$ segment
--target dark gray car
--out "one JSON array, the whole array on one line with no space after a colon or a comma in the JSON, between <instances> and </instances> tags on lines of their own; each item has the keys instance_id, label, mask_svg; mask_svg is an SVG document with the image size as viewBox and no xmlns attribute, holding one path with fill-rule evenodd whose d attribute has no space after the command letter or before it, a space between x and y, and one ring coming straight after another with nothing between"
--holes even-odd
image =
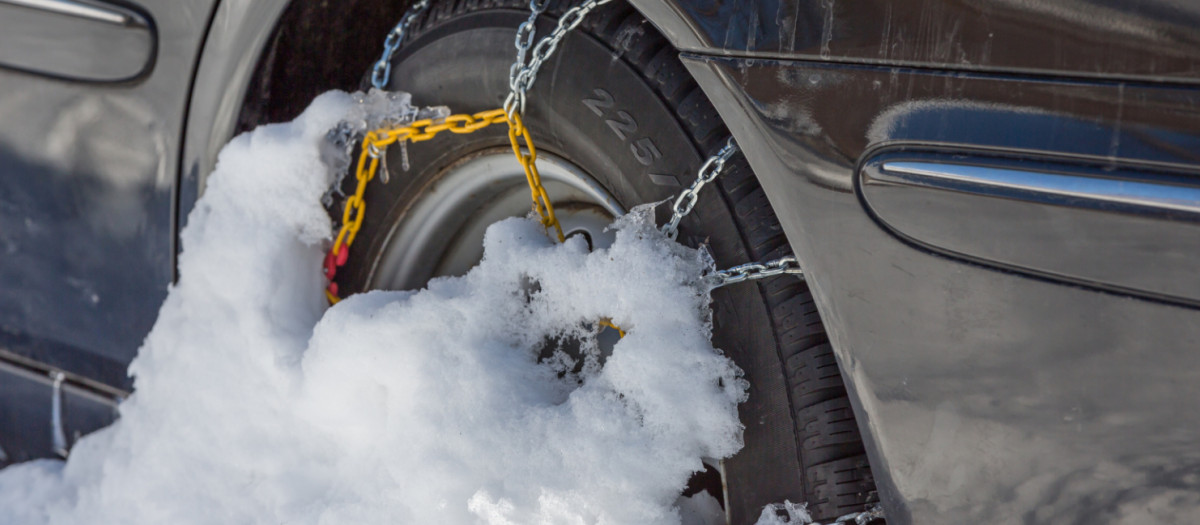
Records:
<instances>
[{"instance_id":1,"label":"dark gray car","mask_svg":"<svg viewBox=\"0 0 1200 525\"><path fill-rule=\"evenodd\" d=\"M715 292L714 340L744 369L752 387L741 412L747 447L719 469L697 475L688 491L713 490L733 523L750 523L769 502L808 501L816 518L829 519L881 505L889 523L1179 523L1200 521L1200 277L1200 5L1174 0L801 1L618 0L592 13L540 73L527 113L565 229L600 243L606 221L635 205L676 196L732 134L742 151L679 229L681 242L709 245L721 267L796 254L807 278L778 277ZM80 436L109 424L134 385L126 372L174 278L178 236L222 145L235 133L261 123L291 119L323 90L365 88L386 34L410 7L406 1L228 0L0 0L0 465L65 454ZM481 230L494 219L529 211L520 167L495 168L492 159L512 158L504 130L495 129L411 148L401 180L371 191L364 230L334 282L342 295L367 289L420 287L432 276L459 273L479 258ZM387 87L413 93L415 102L471 113L499 107L507 91L515 30L529 13L524 1L444 1L423 10L390 63ZM537 33L548 33L570 2L550 2Z\"/></svg>"}]
</instances>

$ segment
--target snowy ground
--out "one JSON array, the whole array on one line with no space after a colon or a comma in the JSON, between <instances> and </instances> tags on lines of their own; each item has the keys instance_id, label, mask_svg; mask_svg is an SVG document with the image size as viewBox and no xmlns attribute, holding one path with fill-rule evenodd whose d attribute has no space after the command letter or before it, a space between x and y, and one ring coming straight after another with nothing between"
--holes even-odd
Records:
<instances>
[{"instance_id":1,"label":"snowy ground","mask_svg":"<svg viewBox=\"0 0 1200 525\"><path fill-rule=\"evenodd\" d=\"M334 176L319 152L324 133L358 107L346 93L323 94L295 123L267 126L237 138L226 147L183 236L180 276L132 368L137 392L121 406L119 422L80 441L67 462L37 461L0 470L0 523L223 523L605 523L648 524L724 522L712 497L677 497L702 458L727 458L742 446L736 407L746 394L740 372L709 341L708 293L700 277L710 264L704 254L668 241L638 212L619 221L616 245L590 254L582 242L551 243L533 220L513 219L496 224L487 232L485 261L464 277L436 280L425 291L358 294L326 310L320 264L332 225L319 201ZM629 332L601 362L592 322L608 316ZM578 364L565 354L539 362L538 353L546 340L581 339L588 357Z\"/></svg>"}]
</instances>

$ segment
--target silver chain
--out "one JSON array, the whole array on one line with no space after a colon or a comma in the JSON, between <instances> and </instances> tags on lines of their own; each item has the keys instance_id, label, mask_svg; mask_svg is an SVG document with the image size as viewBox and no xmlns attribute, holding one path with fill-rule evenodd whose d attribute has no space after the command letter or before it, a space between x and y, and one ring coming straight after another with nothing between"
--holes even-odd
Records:
<instances>
[{"instance_id":1,"label":"silver chain","mask_svg":"<svg viewBox=\"0 0 1200 525\"><path fill-rule=\"evenodd\" d=\"M884 511L881 506L875 506L866 511L853 513L842 516L835 520L834 525L839 524L845 524L852 523L855 525L865 525L874 520L885 518Z\"/></svg>"},{"instance_id":2,"label":"silver chain","mask_svg":"<svg viewBox=\"0 0 1200 525\"><path fill-rule=\"evenodd\" d=\"M525 64L528 51L533 46L536 30L536 21L538 17L545 9L548 0L544 0L540 3L536 0L530 0L529 8L530 12L529 18L518 26L515 42L517 52L515 61L510 67L510 75L509 82L510 92L515 92L517 88L516 80Z\"/></svg>"},{"instance_id":3,"label":"silver chain","mask_svg":"<svg viewBox=\"0 0 1200 525\"><path fill-rule=\"evenodd\" d=\"M528 64L524 63L525 55L529 51L534 35L534 24L538 15L544 10L546 0L539 5L537 0L531 0L530 7L532 12L530 18L519 27L516 38L517 60L510 69L510 92L503 105L505 111L510 117L515 113L524 113L527 92L534 84L538 71L542 65L555 51L567 33L579 26L588 14L594 9L612 0L589 0L569 10L559 19L557 27L547 36L543 38L534 46Z\"/></svg>"},{"instance_id":4,"label":"silver chain","mask_svg":"<svg viewBox=\"0 0 1200 525\"><path fill-rule=\"evenodd\" d=\"M707 184L713 182L722 171L726 162L739 150L736 144L731 137L724 147L706 161L699 170L696 180L676 198L672 206L672 217L660 230L672 240L677 239L679 222L693 210L698 201L700 191ZM795 275L803 280L803 272L794 256L790 255L766 262L753 262L714 272L706 277L713 289L727 285L779 275Z\"/></svg>"},{"instance_id":5,"label":"silver chain","mask_svg":"<svg viewBox=\"0 0 1200 525\"><path fill-rule=\"evenodd\" d=\"M383 52L372 70L371 79L373 87L381 90L385 89L391 73L391 59L402 43L407 32L421 14L428 8L430 0L420 0L411 6L394 28L390 31L385 40Z\"/></svg>"},{"instance_id":6,"label":"silver chain","mask_svg":"<svg viewBox=\"0 0 1200 525\"><path fill-rule=\"evenodd\" d=\"M672 205L672 217L660 230L672 240L676 240L680 221L693 210L698 201L700 192L704 186L714 181L723 170L725 164L739 150L732 136L723 147L714 155L708 158L699 170L695 181L676 198ZM779 275L796 275L803 280L803 273L795 256L787 256L774 260L760 263L754 262L715 272L707 277L713 289L727 285Z\"/></svg>"},{"instance_id":7,"label":"silver chain","mask_svg":"<svg viewBox=\"0 0 1200 525\"><path fill-rule=\"evenodd\" d=\"M779 275L795 275L803 280L803 273L795 256L789 255L772 261L747 263L724 270L720 270L706 276L712 289L727 285Z\"/></svg>"},{"instance_id":8,"label":"silver chain","mask_svg":"<svg viewBox=\"0 0 1200 525\"><path fill-rule=\"evenodd\" d=\"M672 206L672 216L668 223L663 226L661 231L667 235L670 239L675 240L678 234L678 227L681 220L692 211L698 201L700 190L707 184L713 181L721 172L725 164L739 149L731 137L724 147L715 155L709 158L700 168L696 179L689 188L685 189L676 199Z\"/></svg>"}]
</instances>

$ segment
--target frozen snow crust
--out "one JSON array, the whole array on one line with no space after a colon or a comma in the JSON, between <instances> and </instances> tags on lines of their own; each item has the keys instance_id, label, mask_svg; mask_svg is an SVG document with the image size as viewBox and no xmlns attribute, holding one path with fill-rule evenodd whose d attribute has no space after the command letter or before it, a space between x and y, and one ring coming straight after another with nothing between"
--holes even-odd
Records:
<instances>
[{"instance_id":1,"label":"frozen snow crust","mask_svg":"<svg viewBox=\"0 0 1200 525\"><path fill-rule=\"evenodd\" d=\"M265 126L236 138L226 147L182 235L179 282L172 289L132 368L137 392L121 405L119 422L78 442L68 462L36 461L0 471L0 523L226 524L307 523L667 524L681 521L675 498L703 457L727 458L742 446L736 406L746 396L739 370L710 344L707 291L700 277L712 264L703 253L667 241L639 211L619 221L616 245L589 254L583 242L552 243L532 219L508 219L488 229L483 262L464 277L437 279L423 291L362 293L326 310L320 266L332 225L319 201L335 176L318 153L324 132L362 105L347 93L322 94L294 123ZM629 332L604 360L595 345L594 321L607 316ZM561 351L554 359L537 359L546 342L556 338L581 339L588 357L578 364ZM710 501L686 504L685 513L716 506Z\"/></svg>"}]
</instances>

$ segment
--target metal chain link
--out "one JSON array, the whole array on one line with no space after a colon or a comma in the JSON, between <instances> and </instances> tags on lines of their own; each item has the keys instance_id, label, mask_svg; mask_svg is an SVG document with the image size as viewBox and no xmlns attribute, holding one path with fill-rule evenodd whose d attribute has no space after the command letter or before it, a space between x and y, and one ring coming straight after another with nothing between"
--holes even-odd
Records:
<instances>
[{"instance_id":1,"label":"metal chain link","mask_svg":"<svg viewBox=\"0 0 1200 525\"><path fill-rule=\"evenodd\" d=\"M407 32L417 19L429 6L430 0L420 0L411 6L395 27L391 30L385 39L383 53L373 67L371 76L372 86L383 91L390 77L391 67L391 59L402 43Z\"/></svg>"},{"instance_id":2,"label":"metal chain link","mask_svg":"<svg viewBox=\"0 0 1200 525\"><path fill-rule=\"evenodd\" d=\"M548 0L544 0L540 3L536 0L531 0L529 5L530 9L530 14L528 19L518 26L515 42L517 52L515 61L510 67L510 75L509 82L510 92L517 89L516 81L521 70L525 65L528 50L533 46L536 30L536 20L540 14L544 12Z\"/></svg>"},{"instance_id":3,"label":"metal chain link","mask_svg":"<svg viewBox=\"0 0 1200 525\"><path fill-rule=\"evenodd\" d=\"M864 511L854 512L843 515L830 522L825 522L829 525L867 525L873 521L885 519L884 509L877 504ZM807 504L792 504L789 500L782 503L776 503L766 506L775 512L778 517L782 518L786 515L790 523L799 517L801 522L811 525L822 525L822 523L811 521L811 517L807 517ZM803 512L800 516L796 516L796 510Z\"/></svg>"},{"instance_id":4,"label":"metal chain link","mask_svg":"<svg viewBox=\"0 0 1200 525\"><path fill-rule=\"evenodd\" d=\"M721 172L725 164L739 149L731 137L724 147L706 161L700 168L696 179L690 187L686 189L677 197L672 206L672 217L660 230L674 241L678 234L678 227L681 220L692 211L698 201L700 190L707 184L713 181Z\"/></svg>"},{"instance_id":5,"label":"metal chain link","mask_svg":"<svg viewBox=\"0 0 1200 525\"><path fill-rule=\"evenodd\" d=\"M536 0L531 0L531 16L518 30L516 45L518 51L517 61L510 70L510 92L503 105L506 114L510 116L517 112L524 113L526 94L535 82L538 71L542 65L555 51L567 33L576 28L592 10L612 0L591 0L570 9L559 19L557 27L534 46L528 64L524 63L525 54L533 37L533 24L545 5L538 5Z\"/></svg>"},{"instance_id":6,"label":"metal chain link","mask_svg":"<svg viewBox=\"0 0 1200 525\"><path fill-rule=\"evenodd\" d=\"M519 113L506 116L509 129L509 140L515 156L525 172L527 183L531 191L533 210L540 216L542 225L548 230L553 229L555 236L559 242L564 242L565 238L561 225L557 220L553 206L540 178L540 174L536 166L537 150L533 140L528 129L524 124ZM521 146L523 140L525 147Z\"/></svg>"},{"instance_id":7,"label":"metal chain link","mask_svg":"<svg viewBox=\"0 0 1200 525\"><path fill-rule=\"evenodd\" d=\"M567 33L579 26L588 14L597 7L612 0L590 0L569 10L559 19L557 27L547 36L534 45L536 19L545 11L548 0L530 0L530 17L518 27L514 43L516 50L516 58L510 69L509 86L511 90L502 107L508 120L510 141L515 156L525 172L531 191L534 211L541 217L543 225L548 229L552 229L560 242L564 240L562 229L555 215L553 207L540 179L536 164L536 148L528 129L522 121L527 93L534 83L538 71L542 65L554 52ZM532 54L527 64L526 59L532 45Z\"/></svg>"},{"instance_id":8,"label":"metal chain link","mask_svg":"<svg viewBox=\"0 0 1200 525\"><path fill-rule=\"evenodd\" d=\"M867 525L872 521L886 518L882 506L875 506L865 511L847 514L840 517L835 520L832 525L854 523L854 525Z\"/></svg>"},{"instance_id":9,"label":"metal chain link","mask_svg":"<svg viewBox=\"0 0 1200 525\"><path fill-rule=\"evenodd\" d=\"M780 275L794 275L802 279L804 278L803 273L795 256L789 255L775 260L764 262L753 262L737 266L724 270L720 270L708 275L706 279L713 289L732 284Z\"/></svg>"},{"instance_id":10,"label":"metal chain link","mask_svg":"<svg viewBox=\"0 0 1200 525\"><path fill-rule=\"evenodd\" d=\"M677 239L679 222L693 210L698 201L700 192L704 186L714 181L723 170L725 164L739 149L731 136L724 147L714 155L708 158L698 171L696 180L676 198L672 205L672 217L660 230L673 241ZM727 285L779 275L796 275L803 280L803 272L794 256L790 255L766 262L753 262L718 271L708 275L707 279L713 289Z\"/></svg>"}]
</instances>

